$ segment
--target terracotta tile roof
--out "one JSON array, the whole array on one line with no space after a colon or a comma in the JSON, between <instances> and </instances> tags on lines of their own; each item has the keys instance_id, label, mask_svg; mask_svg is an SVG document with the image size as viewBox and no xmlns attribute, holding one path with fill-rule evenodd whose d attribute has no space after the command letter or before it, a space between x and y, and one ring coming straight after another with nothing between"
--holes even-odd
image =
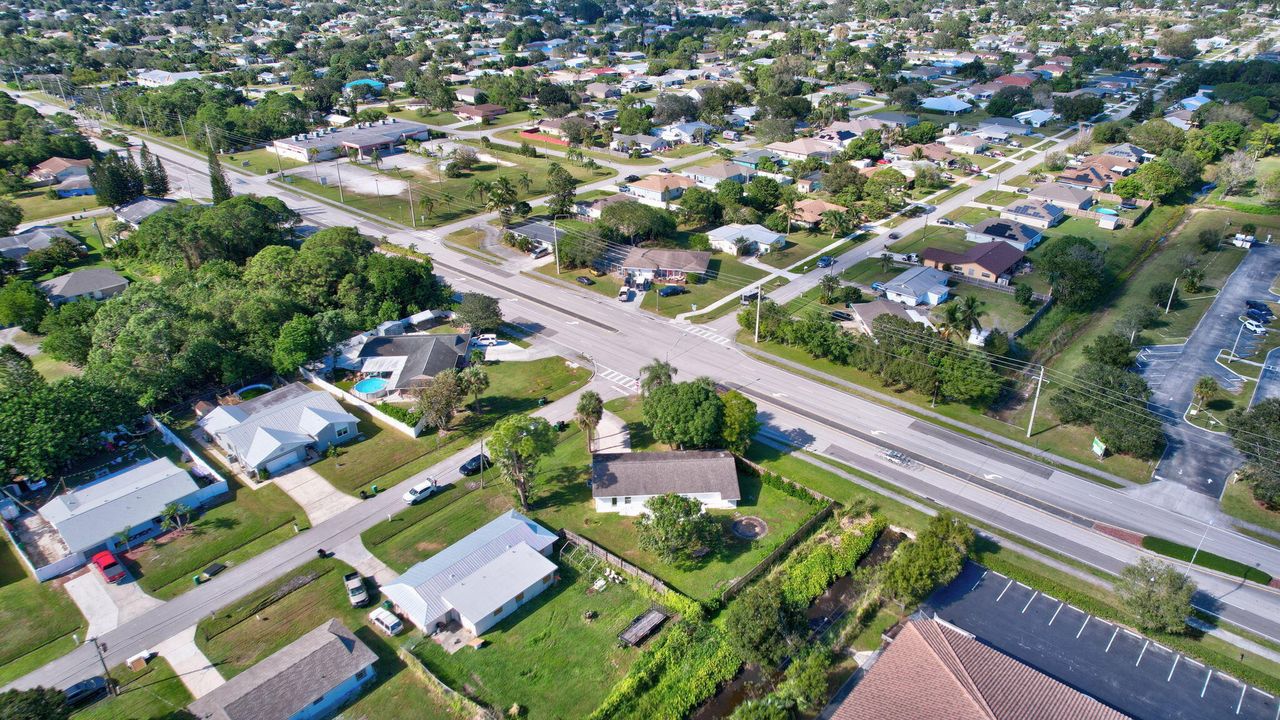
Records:
<instances>
[{"instance_id":1,"label":"terracotta tile roof","mask_svg":"<svg viewBox=\"0 0 1280 720\"><path fill-rule=\"evenodd\" d=\"M1128 717L947 625L927 619L909 622L832 715L832 720L1013 720L1123 720Z\"/></svg>"}]
</instances>

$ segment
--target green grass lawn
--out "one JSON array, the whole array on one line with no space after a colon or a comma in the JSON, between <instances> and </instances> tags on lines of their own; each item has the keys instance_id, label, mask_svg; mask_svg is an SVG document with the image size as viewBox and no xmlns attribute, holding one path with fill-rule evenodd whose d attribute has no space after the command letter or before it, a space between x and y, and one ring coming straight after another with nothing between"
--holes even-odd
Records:
<instances>
[{"instance_id":1,"label":"green grass lawn","mask_svg":"<svg viewBox=\"0 0 1280 720\"><path fill-rule=\"evenodd\" d=\"M185 707L194 699L166 660L155 656L142 670L135 672L124 666L113 668L110 675L119 683L119 695L104 699L72 714L73 720L117 720L124 717L133 720L174 720L185 716Z\"/></svg>"},{"instance_id":2,"label":"green grass lawn","mask_svg":"<svg viewBox=\"0 0 1280 720\"><path fill-rule=\"evenodd\" d=\"M510 112L494 119L486 125L482 122L477 122L463 126L459 129L468 131L481 130L496 128L509 127L521 124L529 124L535 119L531 111L522 111Z\"/></svg>"},{"instance_id":3,"label":"green grass lawn","mask_svg":"<svg viewBox=\"0 0 1280 720\"><path fill-rule=\"evenodd\" d=\"M714 149L709 146L694 144L683 144L657 154L658 159L681 159L696 155Z\"/></svg>"},{"instance_id":4,"label":"green grass lawn","mask_svg":"<svg viewBox=\"0 0 1280 720\"><path fill-rule=\"evenodd\" d=\"M72 635L78 632L82 641L86 623L77 607L57 582L40 583L29 575L15 548L7 541L0 548L0 624L8 630L0 636L0 683L7 683L72 650L74 646Z\"/></svg>"},{"instance_id":5,"label":"green grass lawn","mask_svg":"<svg viewBox=\"0 0 1280 720\"><path fill-rule=\"evenodd\" d=\"M983 220L1000 216L999 212L984 208L965 206L946 214L945 217L954 221L961 222L971 225L977 224Z\"/></svg>"},{"instance_id":6,"label":"green grass lawn","mask_svg":"<svg viewBox=\"0 0 1280 720\"><path fill-rule=\"evenodd\" d=\"M723 254L714 254L709 262L707 274L702 282L691 283L684 286L688 292L670 298L660 298L657 291L662 285L655 285L652 291L645 294L641 306L669 318L696 308L703 308L728 295L736 294L741 288L766 276L764 271Z\"/></svg>"},{"instance_id":7,"label":"green grass lawn","mask_svg":"<svg viewBox=\"0 0 1280 720\"><path fill-rule=\"evenodd\" d=\"M1002 207L1023 198L1023 194L1014 192L995 190L989 190L976 197L973 201L982 204L993 205Z\"/></svg>"},{"instance_id":8,"label":"green grass lawn","mask_svg":"<svg viewBox=\"0 0 1280 720\"><path fill-rule=\"evenodd\" d=\"M162 599L169 599L193 587L192 577L214 562L232 565L244 561L293 536L295 521L301 529L308 527L307 515L285 492L270 484L256 490L242 487L232 479L230 500L205 512L189 524L185 530L146 542L126 554L127 562L138 577L138 584L149 593Z\"/></svg>"},{"instance_id":9,"label":"green grass lawn","mask_svg":"<svg viewBox=\"0 0 1280 720\"><path fill-rule=\"evenodd\" d=\"M832 238L829 233L817 233L807 230L790 233L787 237L787 244L782 250L772 251L760 257L761 262L776 268L785 268L796 264L802 260L818 252L827 246L836 242L838 238Z\"/></svg>"},{"instance_id":10,"label":"green grass lawn","mask_svg":"<svg viewBox=\"0 0 1280 720\"><path fill-rule=\"evenodd\" d=\"M625 155L610 151L604 147L577 147L585 156L622 164L642 166L660 164L662 160L652 157L631 158ZM518 145L525 143L538 148L555 151L561 155L571 149L567 146L535 138L527 138L519 136L520 128L514 128L497 132L492 136L496 139Z\"/></svg>"},{"instance_id":11,"label":"green grass lawn","mask_svg":"<svg viewBox=\"0 0 1280 720\"><path fill-rule=\"evenodd\" d=\"M226 154L221 157L221 161L228 166L261 175L276 173L282 168L286 171L306 166L306 163L290 158L280 156L265 147L253 150Z\"/></svg>"},{"instance_id":12,"label":"green grass lawn","mask_svg":"<svg viewBox=\"0 0 1280 720\"><path fill-rule=\"evenodd\" d=\"M479 481L467 481L447 489L365 532L362 536L367 548L397 572L402 572L440 551L513 506L513 495L510 485L498 477L494 471L487 471L484 486L479 488Z\"/></svg>"},{"instance_id":13,"label":"green grass lawn","mask_svg":"<svg viewBox=\"0 0 1280 720\"><path fill-rule=\"evenodd\" d=\"M451 656L430 640L418 643L413 652L445 683L478 699L485 705L505 709L519 704L528 720L547 720L587 717L644 650L620 647L617 635L651 604L622 585L609 584L603 592L588 594L593 577L582 577L571 567L561 567L559 580L484 635L485 645L479 649L464 648ZM588 612L596 613L592 620L586 617Z\"/></svg>"},{"instance_id":14,"label":"green grass lawn","mask_svg":"<svg viewBox=\"0 0 1280 720\"><path fill-rule=\"evenodd\" d=\"M30 358L34 367L46 380L51 381L82 373L81 369L69 364L55 359L43 353L39 352ZM33 335L19 330L14 339L20 344L38 346L42 340L42 336Z\"/></svg>"},{"instance_id":15,"label":"green grass lawn","mask_svg":"<svg viewBox=\"0 0 1280 720\"><path fill-rule=\"evenodd\" d=\"M1254 499L1252 492L1246 483L1236 481L1228 484L1221 499L1221 509L1226 513L1241 520L1275 530L1280 530L1280 512L1268 509Z\"/></svg>"},{"instance_id":16,"label":"green grass lawn","mask_svg":"<svg viewBox=\"0 0 1280 720\"><path fill-rule=\"evenodd\" d=\"M841 273L841 277L846 281L868 287L876 282L886 282L901 273L904 268L889 265L887 271L879 258L867 258L851 266Z\"/></svg>"},{"instance_id":17,"label":"green grass lawn","mask_svg":"<svg viewBox=\"0 0 1280 720\"><path fill-rule=\"evenodd\" d=\"M417 110L400 109L388 116L403 120L424 123L429 125L442 126L454 125L462 119L450 112L430 111L424 114Z\"/></svg>"},{"instance_id":18,"label":"green grass lawn","mask_svg":"<svg viewBox=\"0 0 1280 720\"><path fill-rule=\"evenodd\" d=\"M1218 555L1154 536L1145 536L1142 541L1142 546L1146 549L1182 562L1189 562L1194 560L1194 564L1222 573L1246 579L1267 586L1271 581L1271 576L1246 563Z\"/></svg>"},{"instance_id":19,"label":"green grass lawn","mask_svg":"<svg viewBox=\"0 0 1280 720\"><path fill-rule=\"evenodd\" d=\"M1015 301L1014 296L991 289L956 281L951 287L950 298L947 303L956 302L965 297L974 297L979 301L982 312L981 323L984 328L997 328L1010 333L1024 325L1030 317L1030 313ZM932 313L935 317L940 317L946 304L936 307Z\"/></svg>"},{"instance_id":20,"label":"green grass lawn","mask_svg":"<svg viewBox=\"0 0 1280 720\"><path fill-rule=\"evenodd\" d=\"M1259 158L1254 175L1255 180L1248 183L1236 193L1225 196L1215 192L1213 197L1218 198L1224 203L1228 205L1232 203L1250 206L1256 206L1260 209L1275 213L1280 212L1280 208L1269 202L1258 189L1256 179L1266 178L1280 169L1280 157L1275 156Z\"/></svg>"},{"instance_id":21,"label":"green grass lawn","mask_svg":"<svg viewBox=\"0 0 1280 720\"><path fill-rule=\"evenodd\" d=\"M728 302L709 312L690 316L689 320L694 323L706 323L732 313L740 311L743 307L740 302ZM761 286L766 296L771 292L788 284L789 279L779 276L769 280Z\"/></svg>"},{"instance_id":22,"label":"green grass lawn","mask_svg":"<svg viewBox=\"0 0 1280 720\"><path fill-rule=\"evenodd\" d=\"M353 495L373 484L386 488L451 455L475 440L501 418L510 414L535 410L540 396L555 400L582 386L589 379L589 371L581 367L569 367L561 357L550 357L526 362L499 362L485 365L491 384L480 400L481 411L477 414L465 409L455 420L448 435L441 438L429 432L415 439L388 427L383 427L357 410L366 439L343 447L337 456L323 459L311 467L341 490Z\"/></svg>"},{"instance_id":23,"label":"green grass lawn","mask_svg":"<svg viewBox=\"0 0 1280 720\"><path fill-rule=\"evenodd\" d=\"M932 225L917 229L885 248L893 253L920 253L930 247L957 252L964 252L974 245L965 239L965 230L960 228Z\"/></svg>"},{"instance_id":24,"label":"green grass lawn","mask_svg":"<svg viewBox=\"0 0 1280 720\"><path fill-rule=\"evenodd\" d=\"M95 195L87 195L52 199L45 197L46 187L15 194L9 198L23 211L23 223L31 222L43 219L75 214L100 208Z\"/></svg>"}]
</instances>

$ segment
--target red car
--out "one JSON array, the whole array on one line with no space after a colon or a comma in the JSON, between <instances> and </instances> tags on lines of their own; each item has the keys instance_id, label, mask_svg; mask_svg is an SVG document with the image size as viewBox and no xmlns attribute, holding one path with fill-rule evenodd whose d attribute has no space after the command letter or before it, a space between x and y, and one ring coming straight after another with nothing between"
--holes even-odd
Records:
<instances>
[{"instance_id":1,"label":"red car","mask_svg":"<svg viewBox=\"0 0 1280 720\"><path fill-rule=\"evenodd\" d=\"M104 550L94 555L91 561L98 569L101 573L106 581L113 583L123 578L127 574L124 566L119 563L111 552Z\"/></svg>"}]
</instances>

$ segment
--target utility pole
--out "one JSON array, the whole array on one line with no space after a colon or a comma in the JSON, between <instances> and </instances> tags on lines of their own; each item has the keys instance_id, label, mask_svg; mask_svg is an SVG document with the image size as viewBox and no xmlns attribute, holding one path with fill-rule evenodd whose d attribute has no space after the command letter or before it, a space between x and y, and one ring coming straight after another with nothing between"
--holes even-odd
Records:
<instances>
[{"instance_id":1,"label":"utility pole","mask_svg":"<svg viewBox=\"0 0 1280 720\"><path fill-rule=\"evenodd\" d=\"M1185 270L1177 276L1171 285L1171 288L1164 314L1169 314L1171 307L1172 301L1176 292L1176 287L1178 281L1186 271Z\"/></svg>"},{"instance_id":2,"label":"utility pole","mask_svg":"<svg viewBox=\"0 0 1280 720\"><path fill-rule=\"evenodd\" d=\"M178 120L180 127L180 129L184 139L184 144L189 146L189 141L182 118L180 114L178 114Z\"/></svg>"},{"instance_id":3,"label":"utility pole","mask_svg":"<svg viewBox=\"0 0 1280 720\"><path fill-rule=\"evenodd\" d=\"M206 138L208 147L211 152L213 152L216 156L217 152L212 139L211 129L210 126L206 123L205 127L206 131ZM144 115L144 122L145 120L145 113Z\"/></svg>"},{"instance_id":4,"label":"utility pole","mask_svg":"<svg viewBox=\"0 0 1280 720\"><path fill-rule=\"evenodd\" d=\"M335 159L335 171L337 175L338 183L338 190L340 199L340 203L345 204L342 186L343 186L340 170L341 153Z\"/></svg>"},{"instance_id":5,"label":"utility pole","mask_svg":"<svg viewBox=\"0 0 1280 720\"><path fill-rule=\"evenodd\" d=\"M411 226L416 229L417 224L413 198L412 180L408 180L406 184L408 192L409 207L410 211Z\"/></svg>"},{"instance_id":6,"label":"utility pole","mask_svg":"<svg viewBox=\"0 0 1280 720\"><path fill-rule=\"evenodd\" d=\"M144 126L144 132L149 134L149 127L145 112L146 111L139 106L139 111L141 115Z\"/></svg>"},{"instance_id":7,"label":"utility pole","mask_svg":"<svg viewBox=\"0 0 1280 720\"><path fill-rule=\"evenodd\" d=\"M57 83L59 90L59 94L64 104L69 104L66 98L65 92L63 88L62 81L60 76L56 76L55 79Z\"/></svg>"},{"instance_id":8,"label":"utility pole","mask_svg":"<svg viewBox=\"0 0 1280 720\"><path fill-rule=\"evenodd\" d=\"M555 252L556 269L557 277L561 274L561 268L559 252L559 239L558 232L556 228L556 222L558 215L553 214L551 226L552 228L552 236L553 248Z\"/></svg>"},{"instance_id":9,"label":"utility pole","mask_svg":"<svg viewBox=\"0 0 1280 720\"><path fill-rule=\"evenodd\" d=\"M763 301L763 284L757 288L756 295L756 313L754 335L754 343L758 345L759 341L759 336L761 313L761 308Z\"/></svg>"},{"instance_id":10,"label":"utility pole","mask_svg":"<svg viewBox=\"0 0 1280 720\"><path fill-rule=\"evenodd\" d=\"M118 694L114 681L111 676L104 657L105 644L100 644L97 637L88 638L88 642L92 644L102 667L104 677L107 681L109 691L113 696Z\"/></svg>"},{"instance_id":11,"label":"utility pole","mask_svg":"<svg viewBox=\"0 0 1280 720\"><path fill-rule=\"evenodd\" d=\"M1035 393L1033 401L1033 406L1031 416L1028 423L1027 432L1027 436L1029 439L1032 435L1034 422L1038 406L1038 401L1044 378L1045 371L1045 367L1041 365Z\"/></svg>"},{"instance_id":12,"label":"utility pole","mask_svg":"<svg viewBox=\"0 0 1280 720\"><path fill-rule=\"evenodd\" d=\"M1241 321L1240 328L1238 329L1237 336L1233 344L1231 355L1231 362L1239 359L1236 353L1238 347L1238 343L1245 326L1243 321Z\"/></svg>"}]
</instances>

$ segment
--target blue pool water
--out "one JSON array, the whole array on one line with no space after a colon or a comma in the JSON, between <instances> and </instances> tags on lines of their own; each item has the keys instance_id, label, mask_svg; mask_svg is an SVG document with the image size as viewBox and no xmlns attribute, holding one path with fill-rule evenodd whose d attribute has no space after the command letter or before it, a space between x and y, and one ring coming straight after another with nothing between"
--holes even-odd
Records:
<instances>
[{"instance_id":1,"label":"blue pool water","mask_svg":"<svg viewBox=\"0 0 1280 720\"><path fill-rule=\"evenodd\" d=\"M385 389L388 380L381 378L366 378L356 383L353 388L357 393L371 394Z\"/></svg>"},{"instance_id":2,"label":"blue pool water","mask_svg":"<svg viewBox=\"0 0 1280 720\"><path fill-rule=\"evenodd\" d=\"M1096 211L1100 214L1118 216L1118 212L1109 208L1097 208Z\"/></svg>"}]
</instances>

